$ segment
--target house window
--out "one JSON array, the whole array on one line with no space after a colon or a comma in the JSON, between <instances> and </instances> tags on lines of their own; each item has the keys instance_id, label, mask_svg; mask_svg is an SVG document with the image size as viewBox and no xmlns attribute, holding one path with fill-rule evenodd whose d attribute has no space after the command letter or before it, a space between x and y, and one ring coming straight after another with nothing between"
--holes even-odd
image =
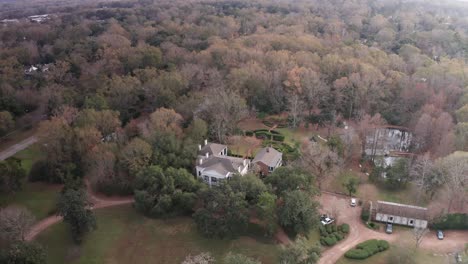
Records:
<instances>
[{"instance_id":1,"label":"house window","mask_svg":"<svg viewBox=\"0 0 468 264\"><path fill-rule=\"evenodd\" d=\"M275 169L273 167L268 167L269 172L271 172Z\"/></svg>"},{"instance_id":2,"label":"house window","mask_svg":"<svg viewBox=\"0 0 468 264\"><path fill-rule=\"evenodd\" d=\"M198 173L198 176L201 176L202 172L200 170Z\"/></svg>"},{"instance_id":3,"label":"house window","mask_svg":"<svg viewBox=\"0 0 468 264\"><path fill-rule=\"evenodd\" d=\"M409 223L409 225L414 225L414 220L410 220Z\"/></svg>"},{"instance_id":4,"label":"house window","mask_svg":"<svg viewBox=\"0 0 468 264\"><path fill-rule=\"evenodd\" d=\"M204 176L204 181L208 183L209 181L209 176Z\"/></svg>"},{"instance_id":5,"label":"house window","mask_svg":"<svg viewBox=\"0 0 468 264\"><path fill-rule=\"evenodd\" d=\"M218 179L214 177L211 177L211 183L213 184L217 184L218 183Z\"/></svg>"}]
</instances>

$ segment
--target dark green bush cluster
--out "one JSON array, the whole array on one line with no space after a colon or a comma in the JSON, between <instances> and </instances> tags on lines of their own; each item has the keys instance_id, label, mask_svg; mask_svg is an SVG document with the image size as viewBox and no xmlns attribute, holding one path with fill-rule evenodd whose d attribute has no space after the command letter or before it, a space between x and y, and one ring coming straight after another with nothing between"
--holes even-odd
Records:
<instances>
[{"instance_id":1,"label":"dark green bush cluster","mask_svg":"<svg viewBox=\"0 0 468 264\"><path fill-rule=\"evenodd\" d=\"M339 226L335 225L320 226L319 228L320 234L320 243L325 246L332 246L336 244L339 241L345 238L346 234L350 233L349 232L349 225L347 224L343 224Z\"/></svg>"},{"instance_id":2,"label":"dark green bush cluster","mask_svg":"<svg viewBox=\"0 0 468 264\"><path fill-rule=\"evenodd\" d=\"M380 240L372 239L373 240L368 240L364 242L357 245L356 248L350 250L345 253L345 257L352 259L365 259L373 255L386 250L390 247L388 242L384 240Z\"/></svg>"},{"instance_id":3,"label":"dark green bush cluster","mask_svg":"<svg viewBox=\"0 0 468 264\"><path fill-rule=\"evenodd\" d=\"M350 229L349 225L345 223L346 224L342 224L339 228L343 233L348 234Z\"/></svg>"},{"instance_id":4,"label":"dark green bush cluster","mask_svg":"<svg viewBox=\"0 0 468 264\"><path fill-rule=\"evenodd\" d=\"M370 222L366 224L367 227L371 229L378 229L379 227L376 223L372 222Z\"/></svg>"},{"instance_id":5,"label":"dark green bush cluster","mask_svg":"<svg viewBox=\"0 0 468 264\"><path fill-rule=\"evenodd\" d=\"M33 182L42 181L47 181L48 179L48 174L47 163L41 159L33 164L29 173L29 181Z\"/></svg>"},{"instance_id":6,"label":"dark green bush cluster","mask_svg":"<svg viewBox=\"0 0 468 264\"><path fill-rule=\"evenodd\" d=\"M447 229L464 230L468 230L468 214L457 213L455 214L449 214L442 217L436 220L433 224L434 229L443 229L443 230Z\"/></svg>"},{"instance_id":7,"label":"dark green bush cluster","mask_svg":"<svg viewBox=\"0 0 468 264\"><path fill-rule=\"evenodd\" d=\"M367 208L363 208L361 212L361 219L366 222L369 220L370 212Z\"/></svg>"}]
</instances>

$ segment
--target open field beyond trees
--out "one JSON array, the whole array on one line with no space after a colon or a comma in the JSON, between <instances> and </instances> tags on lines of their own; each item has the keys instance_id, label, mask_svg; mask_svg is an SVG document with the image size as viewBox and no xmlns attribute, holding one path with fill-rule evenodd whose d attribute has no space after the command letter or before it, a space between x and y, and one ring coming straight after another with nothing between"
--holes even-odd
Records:
<instances>
[{"instance_id":1,"label":"open field beyond trees","mask_svg":"<svg viewBox=\"0 0 468 264\"><path fill-rule=\"evenodd\" d=\"M248 232L250 236L242 236L233 240L225 239L221 240L204 238L198 232L195 225L190 218L183 217L165 220L159 220L146 218L137 213L131 206L120 206L96 211L98 229L88 235L82 245L77 246L73 242L66 226L62 223L53 226L40 235L37 240L46 247L49 264L74 263L72 264L84 263L88 264L95 263L159 263L164 264L181 263L186 256L209 251L216 259L220 259L230 252L240 253L252 257L257 258L266 264L271 263L277 263L279 248L274 242L264 237L253 228L249 228Z\"/></svg>"},{"instance_id":2,"label":"open field beyond trees","mask_svg":"<svg viewBox=\"0 0 468 264\"><path fill-rule=\"evenodd\" d=\"M23 181L23 185L21 190L13 193L2 193L0 196L0 208L9 205L14 205L23 206L30 210L37 219L42 219L53 213L55 206L58 192L60 191L61 185L55 184L49 184L41 182L29 182L26 177ZM15 157L21 160L22 166L28 175L31 168L32 164L41 158L42 154L39 149L37 144L17 153L14 157Z\"/></svg>"}]
</instances>

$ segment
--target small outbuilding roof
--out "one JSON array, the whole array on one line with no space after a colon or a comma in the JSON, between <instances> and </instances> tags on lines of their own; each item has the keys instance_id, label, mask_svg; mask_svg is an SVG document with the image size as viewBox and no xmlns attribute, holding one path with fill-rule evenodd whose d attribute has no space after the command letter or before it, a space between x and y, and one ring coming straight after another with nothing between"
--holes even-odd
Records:
<instances>
[{"instance_id":1,"label":"small outbuilding roof","mask_svg":"<svg viewBox=\"0 0 468 264\"><path fill-rule=\"evenodd\" d=\"M219 155L227 146L222 144L212 143L208 143L204 145L199 152L202 156L206 155L206 153L209 153L209 155Z\"/></svg>"},{"instance_id":2,"label":"small outbuilding roof","mask_svg":"<svg viewBox=\"0 0 468 264\"><path fill-rule=\"evenodd\" d=\"M275 167L282 158L282 153L271 147L265 147L260 150L256 155L252 162L252 163L261 162L270 167Z\"/></svg>"},{"instance_id":3,"label":"small outbuilding roof","mask_svg":"<svg viewBox=\"0 0 468 264\"><path fill-rule=\"evenodd\" d=\"M406 217L409 218L423 220L427 220L428 216L428 210L427 208L410 205L396 203L383 201L377 201L376 206L376 212L378 213L396 216Z\"/></svg>"}]
</instances>

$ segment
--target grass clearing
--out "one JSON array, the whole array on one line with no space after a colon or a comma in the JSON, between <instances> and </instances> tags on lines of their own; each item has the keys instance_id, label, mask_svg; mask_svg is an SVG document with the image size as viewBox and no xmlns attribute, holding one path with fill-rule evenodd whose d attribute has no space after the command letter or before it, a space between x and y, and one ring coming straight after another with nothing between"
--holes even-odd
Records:
<instances>
[{"instance_id":1,"label":"grass clearing","mask_svg":"<svg viewBox=\"0 0 468 264\"><path fill-rule=\"evenodd\" d=\"M20 159L22 164L22 166L26 171L27 175L29 173L33 164L37 161L41 159L42 154L38 144L34 144L29 147L28 148L21 151L14 155L14 157Z\"/></svg>"},{"instance_id":2,"label":"grass clearing","mask_svg":"<svg viewBox=\"0 0 468 264\"><path fill-rule=\"evenodd\" d=\"M331 190L331 191L345 194L349 194L347 190L344 186L348 178L355 178L359 180L360 180L360 178L358 174L354 172L350 171L341 171L335 178L334 176L332 180L327 187L327 189ZM359 195L359 184L357 187L357 192L353 196Z\"/></svg>"},{"instance_id":3,"label":"grass clearing","mask_svg":"<svg viewBox=\"0 0 468 264\"><path fill-rule=\"evenodd\" d=\"M391 263L388 259L390 255L395 253L398 250L396 246L391 244L389 249L383 252L378 253L366 259L362 260L354 260L345 258L344 256L340 258L336 264L394 264L396 263ZM426 251L420 250L413 250L413 257L416 264L425 264L429 263L434 264L442 264L447 263L448 257L444 256L435 256L431 253Z\"/></svg>"},{"instance_id":4,"label":"grass clearing","mask_svg":"<svg viewBox=\"0 0 468 264\"><path fill-rule=\"evenodd\" d=\"M429 201L424 195L422 195L419 204L417 201L417 192L414 185L410 184L405 189L401 190L393 191L387 190L372 183L367 182L362 184L358 188L358 193L360 197L366 200L380 200L399 203L416 205L419 206L427 206Z\"/></svg>"},{"instance_id":5,"label":"grass clearing","mask_svg":"<svg viewBox=\"0 0 468 264\"><path fill-rule=\"evenodd\" d=\"M37 219L38 220L42 219L48 216L52 212L54 211L57 197L62 185L54 185L43 183L33 183L27 182L23 185L23 189L15 193L11 194L4 194L0 195L0 207L4 207L8 205L14 205L23 206L30 210Z\"/></svg>"},{"instance_id":6,"label":"grass clearing","mask_svg":"<svg viewBox=\"0 0 468 264\"><path fill-rule=\"evenodd\" d=\"M57 195L61 188L61 185L54 185L38 182L32 183L24 179L22 190L14 193L0 195L0 207L4 207L10 205L24 206L33 213L38 220L45 218L52 212L54 211ZM23 168L25 169L28 175L33 163L42 158L38 144L34 144L28 148L17 153L14 157L21 159Z\"/></svg>"},{"instance_id":7,"label":"grass clearing","mask_svg":"<svg viewBox=\"0 0 468 264\"><path fill-rule=\"evenodd\" d=\"M378 199L386 201L399 203L419 205L422 206L426 206L428 202L425 200L423 195L422 195L419 203L418 204L417 197L417 191L414 185L410 183L409 183L407 187L405 189L396 191L392 191L386 190L383 188L378 188Z\"/></svg>"},{"instance_id":8,"label":"grass clearing","mask_svg":"<svg viewBox=\"0 0 468 264\"><path fill-rule=\"evenodd\" d=\"M310 138L315 133L303 131L298 129L284 128L278 128L274 130L276 130L286 137L285 138L284 142L293 145L296 143L300 143L305 137Z\"/></svg>"},{"instance_id":9,"label":"grass clearing","mask_svg":"<svg viewBox=\"0 0 468 264\"><path fill-rule=\"evenodd\" d=\"M233 240L225 239L208 239L199 234L193 221L187 217L183 217L165 220L151 219L144 217L136 212L130 205L96 210L98 229L90 234L80 246L75 246L72 241L68 230L63 223L55 225L40 235L37 240L46 247L49 264L68 263L75 264L110 263L114 264L123 263L160 263L164 264L181 263L186 256L208 251L219 261L229 252L241 253L251 257L257 258L264 263L276 263L279 247L270 240L262 236L254 225L249 227L249 236L244 236Z\"/></svg>"}]
</instances>

